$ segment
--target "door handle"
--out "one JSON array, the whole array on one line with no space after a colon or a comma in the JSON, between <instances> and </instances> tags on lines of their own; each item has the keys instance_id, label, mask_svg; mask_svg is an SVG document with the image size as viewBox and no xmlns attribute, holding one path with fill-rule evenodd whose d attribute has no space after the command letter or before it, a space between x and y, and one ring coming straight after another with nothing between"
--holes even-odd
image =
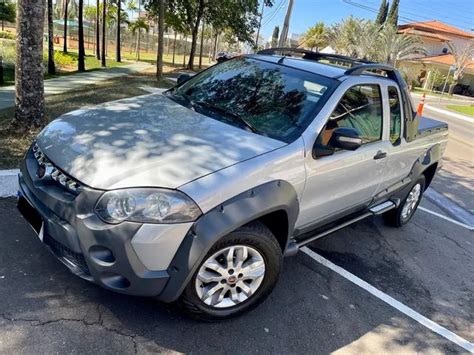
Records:
<instances>
[{"instance_id":1,"label":"door handle","mask_svg":"<svg viewBox=\"0 0 474 355\"><path fill-rule=\"evenodd\" d=\"M376 160L386 158L387 154L387 153L380 150L379 150L375 156L373 158Z\"/></svg>"}]
</instances>

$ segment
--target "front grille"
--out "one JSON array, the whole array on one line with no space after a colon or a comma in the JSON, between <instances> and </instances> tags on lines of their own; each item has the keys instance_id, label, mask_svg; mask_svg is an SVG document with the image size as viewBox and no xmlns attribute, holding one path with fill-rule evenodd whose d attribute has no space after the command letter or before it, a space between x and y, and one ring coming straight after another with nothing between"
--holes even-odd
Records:
<instances>
[{"instance_id":1,"label":"front grille","mask_svg":"<svg viewBox=\"0 0 474 355\"><path fill-rule=\"evenodd\" d=\"M82 185L76 180L67 175L60 170L55 166L52 163L44 154L35 142L32 148L33 154L35 158L39 165L43 166L46 170L45 176L48 175L55 181L70 191L77 194L81 191Z\"/></svg>"},{"instance_id":2,"label":"front grille","mask_svg":"<svg viewBox=\"0 0 474 355\"><path fill-rule=\"evenodd\" d=\"M72 271L79 276L84 278L88 280L91 279L91 274L84 257L82 254L79 254L71 250L47 234L45 234L43 240L46 245L48 245L56 257L66 265Z\"/></svg>"}]
</instances>

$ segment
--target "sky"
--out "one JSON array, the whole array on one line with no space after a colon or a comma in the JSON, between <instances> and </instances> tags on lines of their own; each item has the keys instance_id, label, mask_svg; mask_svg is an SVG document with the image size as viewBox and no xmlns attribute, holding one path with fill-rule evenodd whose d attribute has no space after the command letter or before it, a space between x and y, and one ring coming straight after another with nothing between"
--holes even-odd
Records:
<instances>
[{"instance_id":1,"label":"sky","mask_svg":"<svg viewBox=\"0 0 474 355\"><path fill-rule=\"evenodd\" d=\"M289 33L302 34L311 26L320 21L326 24L333 24L350 15L360 18L375 19L381 0L294 0L294 4ZM421 21L438 20L466 31L474 33L474 0L400 0L399 24ZM289 0L274 0L274 7L265 7L261 32L264 38L270 38L274 27L278 25L282 27ZM364 9L358 6L367 7L371 9Z\"/></svg>"}]
</instances>

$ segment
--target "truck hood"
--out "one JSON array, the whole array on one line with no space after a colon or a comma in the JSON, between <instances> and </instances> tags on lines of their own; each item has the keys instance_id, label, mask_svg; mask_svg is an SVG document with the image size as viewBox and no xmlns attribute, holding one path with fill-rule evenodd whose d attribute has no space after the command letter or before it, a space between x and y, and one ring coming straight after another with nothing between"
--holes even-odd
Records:
<instances>
[{"instance_id":1,"label":"truck hood","mask_svg":"<svg viewBox=\"0 0 474 355\"><path fill-rule=\"evenodd\" d=\"M178 104L161 94L153 94L108 103L97 107L71 112L50 123L38 136L37 143L43 152L58 168L88 186L101 189L148 186L174 188L213 172L284 146L285 143L255 134L202 115Z\"/></svg>"}]
</instances>

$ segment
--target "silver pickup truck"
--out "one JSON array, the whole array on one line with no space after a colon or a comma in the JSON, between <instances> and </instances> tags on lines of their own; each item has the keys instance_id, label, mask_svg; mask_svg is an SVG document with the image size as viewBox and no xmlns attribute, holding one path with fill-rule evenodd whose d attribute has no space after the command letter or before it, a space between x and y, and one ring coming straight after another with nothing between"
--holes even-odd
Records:
<instances>
[{"instance_id":1,"label":"silver pickup truck","mask_svg":"<svg viewBox=\"0 0 474 355\"><path fill-rule=\"evenodd\" d=\"M178 85L165 92L127 99L69 113L49 124L39 135L25 156L19 177L18 207L51 252L76 275L110 290L131 295L154 297L165 302L178 302L191 316L206 320L219 320L239 315L255 307L270 294L279 277L283 257L296 254L300 247L366 217L382 214L390 225L399 227L408 222L439 167L448 137L447 124L415 115L407 87L397 70L391 67L340 56L293 49L271 49L215 65L192 77L180 77Z\"/></svg>"}]
</instances>

